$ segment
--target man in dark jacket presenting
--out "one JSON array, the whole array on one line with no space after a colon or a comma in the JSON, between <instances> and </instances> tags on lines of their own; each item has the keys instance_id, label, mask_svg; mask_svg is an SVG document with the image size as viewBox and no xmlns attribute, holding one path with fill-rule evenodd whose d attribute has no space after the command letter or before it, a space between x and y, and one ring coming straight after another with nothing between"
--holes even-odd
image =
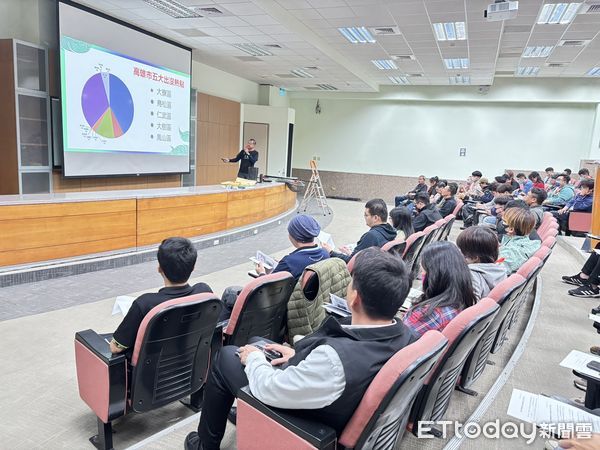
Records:
<instances>
[{"instance_id":1,"label":"man in dark jacket presenting","mask_svg":"<svg viewBox=\"0 0 600 450\"><path fill-rule=\"evenodd\" d=\"M371 247L381 247L386 243L395 239L397 234L395 229L387 222L388 217L387 206L383 199L372 199L365 204L364 216L366 225L371 228L366 233L362 235L353 250L346 247L341 247L339 252L335 252L329 245L322 244L325 249L330 252L330 257L337 257L347 262L357 253L362 250Z\"/></svg>"},{"instance_id":2,"label":"man in dark jacket presenting","mask_svg":"<svg viewBox=\"0 0 600 450\"><path fill-rule=\"evenodd\" d=\"M413 227L415 232L422 231L428 226L434 224L437 220L442 219L442 217L435 204L430 204L429 196L425 193L418 193L415 198L415 207L416 215L413 219Z\"/></svg>"},{"instance_id":3,"label":"man in dark jacket presenting","mask_svg":"<svg viewBox=\"0 0 600 450\"><path fill-rule=\"evenodd\" d=\"M256 143L255 139L251 138L241 151L233 158L229 158L221 157L222 162L236 163L241 160L237 177L249 179L249 168L254 167L254 164L258 161L259 155L258 151L255 150Z\"/></svg>"}]
</instances>

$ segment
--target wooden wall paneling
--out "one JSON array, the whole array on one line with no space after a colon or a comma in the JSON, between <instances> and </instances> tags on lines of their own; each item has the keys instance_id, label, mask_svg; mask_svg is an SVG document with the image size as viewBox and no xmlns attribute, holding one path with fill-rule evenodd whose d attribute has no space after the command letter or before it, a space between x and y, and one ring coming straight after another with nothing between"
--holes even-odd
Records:
<instances>
[{"instance_id":1,"label":"wooden wall paneling","mask_svg":"<svg viewBox=\"0 0 600 450\"><path fill-rule=\"evenodd\" d=\"M208 122L199 122L198 125L196 153L196 165L205 166L209 164L208 157L207 147L208 139Z\"/></svg>"},{"instance_id":2,"label":"wooden wall paneling","mask_svg":"<svg viewBox=\"0 0 600 450\"><path fill-rule=\"evenodd\" d=\"M201 93L197 93L197 118L198 122L209 122L209 95Z\"/></svg>"},{"instance_id":3,"label":"wooden wall paneling","mask_svg":"<svg viewBox=\"0 0 600 450\"><path fill-rule=\"evenodd\" d=\"M19 184L16 124L14 73L13 54L13 42L9 39L0 39L0 89L3 93L0 107L0 195L4 195L19 194Z\"/></svg>"},{"instance_id":4,"label":"wooden wall paneling","mask_svg":"<svg viewBox=\"0 0 600 450\"><path fill-rule=\"evenodd\" d=\"M137 241L139 246L143 246L158 243L168 237L177 236L192 237L224 230L228 224L226 220L227 214L227 193L217 194L143 199L138 199Z\"/></svg>"},{"instance_id":5,"label":"wooden wall paneling","mask_svg":"<svg viewBox=\"0 0 600 450\"><path fill-rule=\"evenodd\" d=\"M0 206L0 234L3 238L0 242L0 266L47 260L134 247L136 243L136 199L123 200L8 206Z\"/></svg>"},{"instance_id":6,"label":"wooden wall paneling","mask_svg":"<svg viewBox=\"0 0 600 450\"><path fill-rule=\"evenodd\" d=\"M266 218L265 205L265 189L260 190L238 191L232 191L228 193L227 214L227 228L233 228L261 221Z\"/></svg>"}]
</instances>

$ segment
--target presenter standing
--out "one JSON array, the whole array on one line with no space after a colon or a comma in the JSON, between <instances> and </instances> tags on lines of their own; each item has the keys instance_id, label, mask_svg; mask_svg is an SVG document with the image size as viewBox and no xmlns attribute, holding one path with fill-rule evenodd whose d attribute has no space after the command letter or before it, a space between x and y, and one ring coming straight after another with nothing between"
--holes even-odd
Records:
<instances>
[{"instance_id":1,"label":"presenter standing","mask_svg":"<svg viewBox=\"0 0 600 450\"><path fill-rule=\"evenodd\" d=\"M255 150L256 144L255 139L251 138L241 151L233 158L228 158L222 157L221 159L223 162L236 163L241 160L237 177L249 179L249 169L258 161L259 155L258 151Z\"/></svg>"}]
</instances>

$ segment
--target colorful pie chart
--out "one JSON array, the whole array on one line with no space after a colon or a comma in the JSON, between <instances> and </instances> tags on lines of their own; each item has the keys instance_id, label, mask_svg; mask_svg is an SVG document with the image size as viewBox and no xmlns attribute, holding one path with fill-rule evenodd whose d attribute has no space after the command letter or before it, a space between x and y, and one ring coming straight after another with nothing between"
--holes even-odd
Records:
<instances>
[{"instance_id":1,"label":"colorful pie chart","mask_svg":"<svg viewBox=\"0 0 600 450\"><path fill-rule=\"evenodd\" d=\"M134 106L131 94L124 82L115 75L103 72L93 75L85 84L82 93L81 101L84 117L91 128L99 135L109 139L117 138L125 134L132 124L134 113Z\"/></svg>"}]
</instances>

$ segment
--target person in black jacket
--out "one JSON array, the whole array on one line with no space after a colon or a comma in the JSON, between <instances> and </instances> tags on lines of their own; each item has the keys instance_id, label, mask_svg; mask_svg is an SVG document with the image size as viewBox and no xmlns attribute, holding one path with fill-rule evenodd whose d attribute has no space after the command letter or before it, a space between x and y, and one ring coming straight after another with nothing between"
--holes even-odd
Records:
<instances>
[{"instance_id":1,"label":"person in black jacket","mask_svg":"<svg viewBox=\"0 0 600 450\"><path fill-rule=\"evenodd\" d=\"M254 164L258 161L259 155L258 151L255 150L256 144L256 139L250 139L243 149L233 158L221 158L222 162L236 163L241 160L238 175L239 178L244 178L249 179L249 168L254 167Z\"/></svg>"},{"instance_id":2,"label":"person in black jacket","mask_svg":"<svg viewBox=\"0 0 600 450\"><path fill-rule=\"evenodd\" d=\"M364 216L366 225L371 229L363 234L352 251L347 247L340 247L339 252L335 252L331 247L324 243L322 243L323 248L330 252L330 257L337 257L347 262L357 253L362 250L371 247L381 247L386 243L395 239L397 235L396 231L387 221L388 217L387 206L383 199L372 199L365 204ZM428 195L424 193L416 195Z\"/></svg>"},{"instance_id":3,"label":"person in black jacket","mask_svg":"<svg viewBox=\"0 0 600 450\"><path fill-rule=\"evenodd\" d=\"M415 195L420 192L427 192L427 186L425 182L425 176L421 174L418 178L418 183L413 190L409 191L404 195L395 197L395 206L397 207L401 205L407 205L410 201L414 199Z\"/></svg>"},{"instance_id":4,"label":"person in black jacket","mask_svg":"<svg viewBox=\"0 0 600 450\"><path fill-rule=\"evenodd\" d=\"M454 196L455 196L458 190L458 184L450 181L441 191L442 195L442 201L438 205L439 211L443 219L444 218L453 213L454 209L456 208L457 202Z\"/></svg>"},{"instance_id":5,"label":"person in black jacket","mask_svg":"<svg viewBox=\"0 0 600 450\"><path fill-rule=\"evenodd\" d=\"M415 198L416 215L413 220L413 225L415 232L422 231L428 226L434 223L442 217L435 204L430 204L429 197L426 193L418 193Z\"/></svg>"}]
</instances>

